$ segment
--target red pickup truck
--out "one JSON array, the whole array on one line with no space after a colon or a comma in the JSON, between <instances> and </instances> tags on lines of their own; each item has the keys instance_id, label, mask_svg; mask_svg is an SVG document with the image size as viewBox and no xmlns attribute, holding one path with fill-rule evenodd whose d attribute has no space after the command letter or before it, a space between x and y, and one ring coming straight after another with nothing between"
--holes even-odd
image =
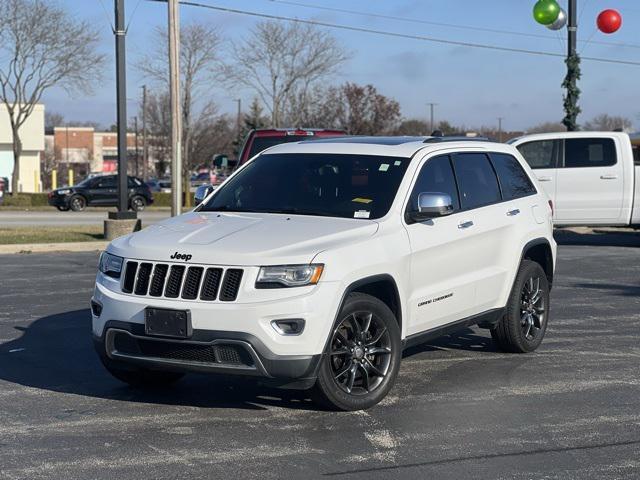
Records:
<instances>
[{"instance_id":1,"label":"red pickup truck","mask_svg":"<svg viewBox=\"0 0 640 480\"><path fill-rule=\"evenodd\" d=\"M337 137L346 135L346 132L339 130L315 129L261 129L251 130L246 137L238 158L238 166L240 166L259 153L268 148L283 143L297 142L317 138Z\"/></svg>"}]
</instances>

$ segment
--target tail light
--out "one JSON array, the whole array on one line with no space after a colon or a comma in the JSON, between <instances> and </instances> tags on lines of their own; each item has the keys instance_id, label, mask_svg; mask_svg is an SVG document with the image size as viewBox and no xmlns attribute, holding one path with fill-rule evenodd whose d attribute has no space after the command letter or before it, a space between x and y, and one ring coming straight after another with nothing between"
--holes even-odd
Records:
<instances>
[{"instance_id":1,"label":"tail light","mask_svg":"<svg viewBox=\"0 0 640 480\"><path fill-rule=\"evenodd\" d=\"M554 207L553 202L554 201L550 200L548 202L551 209L552 216L554 213Z\"/></svg>"}]
</instances>

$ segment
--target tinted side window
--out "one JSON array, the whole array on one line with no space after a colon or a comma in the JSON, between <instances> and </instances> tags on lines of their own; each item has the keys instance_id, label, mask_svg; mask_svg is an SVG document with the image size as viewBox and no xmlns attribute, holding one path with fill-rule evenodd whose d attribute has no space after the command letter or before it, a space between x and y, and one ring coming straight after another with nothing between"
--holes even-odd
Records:
<instances>
[{"instance_id":1,"label":"tinted side window","mask_svg":"<svg viewBox=\"0 0 640 480\"><path fill-rule=\"evenodd\" d=\"M515 157L507 154L497 153L491 153L491 159L499 179L503 197L505 201L519 198L535 194L536 190L528 175Z\"/></svg>"},{"instance_id":2,"label":"tinted side window","mask_svg":"<svg viewBox=\"0 0 640 480\"><path fill-rule=\"evenodd\" d=\"M107 176L102 178L98 181L97 188L116 188L116 177L114 176Z\"/></svg>"},{"instance_id":3,"label":"tinted side window","mask_svg":"<svg viewBox=\"0 0 640 480\"><path fill-rule=\"evenodd\" d=\"M545 140L543 141L535 141L522 144L517 147L518 149L532 169L553 168L555 167L556 150L556 141L552 140Z\"/></svg>"},{"instance_id":4,"label":"tinted side window","mask_svg":"<svg viewBox=\"0 0 640 480\"><path fill-rule=\"evenodd\" d=\"M608 138L581 138L577 139L569 139L565 140L565 160L564 164L565 168L598 167L611 166L617 163L615 144L613 140Z\"/></svg>"},{"instance_id":5,"label":"tinted side window","mask_svg":"<svg viewBox=\"0 0 640 480\"><path fill-rule=\"evenodd\" d=\"M460 194L461 207L466 210L501 201L501 197L500 190L496 176L487 156L481 153L461 153L453 156L453 161Z\"/></svg>"},{"instance_id":6,"label":"tinted side window","mask_svg":"<svg viewBox=\"0 0 640 480\"><path fill-rule=\"evenodd\" d=\"M633 148L634 162L636 166L640 166L640 146L638 145L634 145Z\"/></svg>"},{"instance_id":7,"label":"tinted side window","mask_svg":"<svg viewBox=\"0 0 640 480\"><path fill-rule=\"evenodd\" d=\"M422 168L419 174L412 192L409 205L410 211L418 211L417 201L420 193L444 193L450 195L453 202L455 212L460 209L458 192L449 156L445 155L429 159Z\"/></svg>"}]
</instances>

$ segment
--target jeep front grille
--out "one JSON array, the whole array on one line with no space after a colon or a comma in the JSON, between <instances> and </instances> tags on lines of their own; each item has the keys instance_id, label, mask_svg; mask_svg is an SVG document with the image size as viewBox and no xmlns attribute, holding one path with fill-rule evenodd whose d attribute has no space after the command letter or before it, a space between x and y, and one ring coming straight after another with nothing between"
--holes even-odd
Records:
<instances>
[{"instance_id":1,"label":"jeep front grille","mask_svg":"<svg viewBox=\"0 0 640 480\"><path fill-rule=\"evenodd\" d=\"M181 298L186 300L219 301L231 302L236 300L243 275L243 269L231 268L225 269L218 267L211 267L207 268L200 266L171 265L163 263L154 264L146 262L127 261L124 270L124 278L122 284L122 292L134 295L171 298Z\"/></svg>"}]
</instances>

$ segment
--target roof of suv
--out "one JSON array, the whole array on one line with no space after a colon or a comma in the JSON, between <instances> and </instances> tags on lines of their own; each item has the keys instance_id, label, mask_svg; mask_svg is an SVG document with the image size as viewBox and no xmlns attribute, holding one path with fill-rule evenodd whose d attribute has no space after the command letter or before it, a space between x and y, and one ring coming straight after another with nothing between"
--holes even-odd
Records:
<instances>
[{"instance_id":1,"label":"roof of suv","mask_svg":"<svg viewBox=\"0 0 640 480\"><path fill-rule=\"evenodd\" d=\"M331 153L375 155L410 158L418 151L427 148L434 149L441 149L445 146L456 148L495 148L499 146L500 150L511 147L504 144L492 142L484 138L462 137L428 137L406 136L351 136L313 140L309 140L293 143L278 145L269 149L264 153Z\"/></svg>"}]
</instances>

